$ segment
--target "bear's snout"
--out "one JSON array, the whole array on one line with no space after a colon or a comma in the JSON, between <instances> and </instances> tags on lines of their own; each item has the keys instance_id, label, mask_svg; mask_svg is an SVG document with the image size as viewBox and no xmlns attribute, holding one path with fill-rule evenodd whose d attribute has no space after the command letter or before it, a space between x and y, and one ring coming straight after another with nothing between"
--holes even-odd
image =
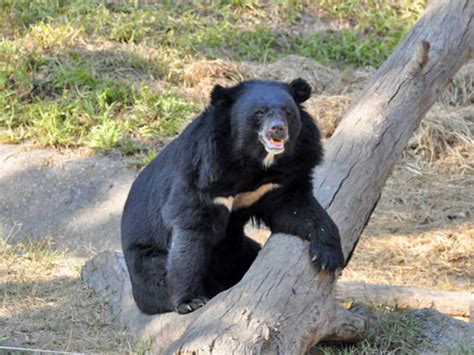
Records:
<instances>
[{"instance_id":1,"label":"bear's snout","mask_svg":"<svg viewBox=\"0 0 474 355\"><path fill-rule=\"evenodd\" d=\"M268 153L277 154L281 154L284 150L285 143L288 139L288 125L286 120L281 118L276 117L272 117L267 119L264 123L259 135L260 140L263 145Z\"/></svg>"},{"instance_id":2,"label":"bear's snout","mask_svg":"<svg viewBox=\"0 0 474 355\"><path fill-rule=\"evenodd\" d=\"M270 123L269 131L269 135L272 139L280 141L281 140L285 140L287 135L287 128L284 121L280 119L272 119Z\"/></svg>"},{"instance_id":3,"label":"bear's snout","mask_svg":"<svg viewBox=\"0 0 474 355\"><path fill-rule=\"evenodd\" d=\"M288 124L286 119L278 117L273 117L267 119L263 125L260 135L263 135L265 138L270 139L277 141L284 141L288 139Z\"/></svg>"}]
</instances>

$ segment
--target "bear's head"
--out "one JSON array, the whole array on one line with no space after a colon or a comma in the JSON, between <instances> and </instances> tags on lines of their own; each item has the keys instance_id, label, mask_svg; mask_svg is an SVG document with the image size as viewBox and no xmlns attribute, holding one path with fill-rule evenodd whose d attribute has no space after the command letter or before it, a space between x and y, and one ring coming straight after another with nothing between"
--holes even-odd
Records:
<instances>
[{"instance_id":1,"label":"bear's head","mask_svg":"<svg viewBox=\"0 0 474 355\"><path fill-rule=\"evenodd\" d=\"M291 153L302 127L301 118L301 104L311 96L311 88L307 82L300 78L294 80L288 84L283 82L254 80L243 82L235 86L227 88L216 85L211 94L211 105L217 108L218 112L227 111L230 122L232 145L235 153L239 154L242 158L257 160L267 167L273 164L275 158Z\"/></svg>"}]
</instances>

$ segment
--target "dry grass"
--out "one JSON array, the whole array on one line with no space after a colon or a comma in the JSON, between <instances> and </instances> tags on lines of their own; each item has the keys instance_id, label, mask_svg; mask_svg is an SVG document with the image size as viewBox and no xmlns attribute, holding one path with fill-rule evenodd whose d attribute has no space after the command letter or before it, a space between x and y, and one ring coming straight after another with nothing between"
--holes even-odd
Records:
<instances>
[{"instance_id":1,"label":"dry grass","mask_svg":"<svg viewBox=\"0 0 474 355\"><path fill-rule=\"evenodd\" d=\"M270 80L277 80L289 82L299 77L304 78L311 86L314 93L318 94L326 91L337 76L337 71L329 68L319 63L304 57L294 55L290 55L272 64L263 65L249 66L247 70L247 76L254 78L258 78Z\"/></svg>"},{"instance_id":2,"label":"dry grass","mask_svg":"<svg viewBox=\"0 0 474 355\"><path fill-rule=\"evenodd\" d=\"M299 77L303 78L312 86L313 94L338 95L349 95L360 90L374 71L370 69L346 70L341 71L329 68L319 63L307 58L295 55L290 55L270 64L260 64L237 62L222 60L203 60L190 63L179 73L183 81L185 91L189 97L204 104L213 86L217 83L221 85L232 85L242 80L255 79L290 81Z\"/></svg>"},{"instance_id":3,"label":"dry grass","mask_svg":"<svg viewBox=\"0 0 474 355\"><path fill-rule=\"evenodd\" d=\"M471 61L462 67L457 75L453 79L451 85L450 84L441 96L440 101L443 105L459 106L468 106L474 104L474 61Z\"/></svg>"},{"instance_id":4,"label":"dry grass","mask_svg":"<svg viewBox=\"0 0 474 355\"><path fill-rule=\"evenodd\" d=\"M329 96L325 95L312 96L305 104L307 110L316 120L321 131L322 137L325 140L329 138L334 133L335 129L341 120L344 113L351 104L355 98L355 95L352 94L348 95L333 95Z\"/></svg>"},{"instance_id":5,"label":"dry grass","mask_svg":"<svg viewBox=\"0 0 474 355\"><path fill-rule=\"evenodd\" d=\"M245 74L246 65L242 63L232 62L218 59L216 60L205 60L193 62L184 68L180 74L183 81L184 86L182 89L190 99L201 104L203 107L208 101L209 94L214 84L219 84L225 86L229 86L248 78Z\"/></svg>"},{"instance_id":6,"label":"dry grass","mask_svg":"<svg viewBox=\"0 0 474 355\"><path fill-rule=\"evenodd\" d=\"M349 267L343 271L342 279L360 281L375 284L412 285L437 289L464 291L474 291L474 228L465 223L453 228L401 235L393 234L389 235L383 234L376 237L362 236Z\"/></svg>"},{"instance_id":7,"label":"dry grass","mask_svg":"<svg viewBox=\"0 0 474 355\"><path fill-rule=\"evenodd\" d=\"M48 239L38 242L31 242L12 245L3 237L0 241L0 345L5 346L18 346L63 351L97 352L102 351L126 351L130 349L125 333L114 328L106 307L80 280L79 272L84 260L69 256L65 250L56 250Z\"/></svg>"}]
</instances>

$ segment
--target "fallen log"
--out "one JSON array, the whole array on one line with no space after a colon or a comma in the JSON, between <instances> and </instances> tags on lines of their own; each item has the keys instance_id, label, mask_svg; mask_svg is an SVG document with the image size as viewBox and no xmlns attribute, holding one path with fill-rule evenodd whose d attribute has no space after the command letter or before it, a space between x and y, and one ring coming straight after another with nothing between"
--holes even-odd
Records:
<instances>
[{"instance_id":1,"label":"fallen log","mask_svg":"<svg viewBox=\"0 0 474 355\"><path fill-rule=\"evenodd\" d=\"M391 306L414 308L431 308L443 313L454 316L470 317L471 312L470 308L474 303L474 294L467 292L457 292L437 290L419 287L390 285L368 284L364 282L346 281L338 281L336 287L336 298L339 302L343 302L352 300L357 302L381 304Z\"/></svg>"},{"instance_id":2,"label":"fallen log","mask_svg":"<svg viewBox=\"0 0 474 355\"><path fill-rule=\"evenodd\" d=\"M129 285L123 268L107 266L107 259L117 259L116 254L109 254L103 263L96 259L86 265L83 274L85 280L99 291L110 292L111 304L119 321L136 335L154 337L152 353L197 353L201 354L262 353L302 354L319 341L335 339L355 340L364 326L364 322L358 317L337 307L333 292L335 277L324 272L316 272L310 262L307 243L295 237L279 234L271 237L243 279L232 288L216 296L204 307L187 315L171 313L150 317L139 313L128 291ZM315 172L314 193L339 227L345 257L349 259L381 193L383 187L403 149L422 118L460 67L472 56L474 49L474 2L470 0L439 0L432 3L394 52L377 72L359 98L349 110L326 145L326 162ZM122 289L111 285L120 282ZM103 282L96 282L102 276Z\"/></svg>"}]
</instances>

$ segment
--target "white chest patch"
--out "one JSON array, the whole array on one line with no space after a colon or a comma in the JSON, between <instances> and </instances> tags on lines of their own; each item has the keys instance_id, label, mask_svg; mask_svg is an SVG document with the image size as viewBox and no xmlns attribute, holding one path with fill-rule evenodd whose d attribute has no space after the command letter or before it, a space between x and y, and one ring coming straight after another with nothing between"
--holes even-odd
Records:
<instances>
[{"instance_id":1,"label":"white chest patch","mask_svg":"<svg viewBox=\"0 0 474 355\"><path fill-rule=\"evenodd\" d=\"M221 205L225 206L230 212L232 210L234 201L234 197L232 196L228 197L217 197L213 200L215 204Z\"/></svg>"},{"instance_id":2,"label":"white chest patch","mask_svg":"<svg viewBox=\"0 0 474 355\"><path fill-rule=\"evenodd\" d=\"M263 162L263 166L266 168L270 167L274 162L274 159L275 155L271 153L268 153L264 159Z\"/></svg>"},{"instance_id":3,"label":"white chest patch","mask_svg":"<svg viewBox=\"0 0 474 355\"><path fill-rule=\"evenodd\" d=\"M265 194L271 190L281 187L281 185L277 184L270 183L262 185L253 191L241 193L234 196L226 197L217 197L213 200L215 204L223 205L230 211L251 206L255 203Z\"/></svg>"}]
</instances>

